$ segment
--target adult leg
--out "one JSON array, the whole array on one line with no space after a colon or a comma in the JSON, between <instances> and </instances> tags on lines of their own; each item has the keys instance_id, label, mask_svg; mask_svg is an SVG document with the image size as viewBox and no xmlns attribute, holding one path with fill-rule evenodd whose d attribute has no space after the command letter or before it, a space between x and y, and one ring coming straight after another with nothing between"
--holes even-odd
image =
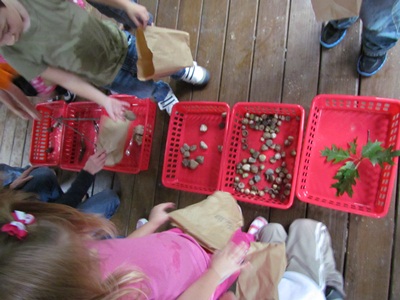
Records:
<instances>
[{"instance_id":1,"label":"adult leg","mask_svg":"<svg viewBox=\"0 0 400 300\"><path fill-rule=\"evenodd\" d=\"M287 234L285 230L281 224L275 223L269 223L269 224L265 226L259 231L258 236L259 241L265 243L285 243L287 238Z\"/></svg>"},{"instance_id":2,"label":"adult leg","mask_svg":"<svg viewBox=\"0 0 400 300\"><path fill-rule=\"evenodd\" d=\"M110 189L106 189L94 195L78 205L77 208L79 210L86 213L91 213L100 214L109 219L113 216L119 206L120 202L118 195L114 191Z\"/></svg>"},{"instance_id":3,"label":"adult leg","mask_svg":"<svg viewBox=\"0 0 400 300\"><path fill-rule=\"evenodd\" d=\"M287 271L293 271L303 274L312 279L324 290L327 286L331 286L344 295L343 282L343 277L336 269L335 262L331 245L331 239L328 231L326 227L323 223L307 219L298 219L292 223L290 227L286 244L287 257L288 261Z\"/></svg>"},{"instance_id":4,"label":"adult leg","mask_svg":"<svg viewBox=\"0 0 400 300\"><path fill-rule=\"evenodd\" d=\"M362 42L364 55L373 56L380 56L385 55L387 51L395 45L398 40L400 31L400 0L364 0L361 9L360 16L363 23Z\"/></svg>"},{"instance_id":5,"label":"adult leg","mask_svg":"<svg viewBox=\"0 0 400 300\"><path fill-rule=\"evenodd\" d=\"M358 17L352 17L344 19L336 20L332 20L326 24L323 28L321 32L320 42L322 46L329 49L334 47L340 43L344 38L346 34L349 27L357 21Z\"/></svg>"},{"instance_id":6,"label":"adult leg","mask_svg":"<svg viewBox=\"0 0 400 300\"><path fill-rule=\"evenodd\" d=\"M1 172L0 179L2 180L3 186L6 186L10 184L16 179L21 176L21 175L25 170L29 168L29 166L25 167L26 168L14 167L10 166L6 164L0 164L0 174Z\"/></svg>"},{"instance_id":7,"label":"adult leg","mask_svg":"<svg viewBox=\"0 0 400 300\"><path fill-rule=\"evenodd\" d=\"M399 36L400 16L400 0L364 0L361 9L361 18L363 22L362 45L362 53L359 58L357 69L358 73L363 76L371 76L377 73L385 64L387 57L387 51L396 44Z\"/></svg>"},{"instance_id":8,"label":"adult leg","mask_svg":"<svg viewBox=\"0 0 400 300\"><path fill-rule=\"evenodd\" d=\"M38 194L41 201L48 202L53 202L64 194L58 182L56 175L54 171L47 167L40 167L31 171L29 175L34 177L30 180L23 186L20 189L26 192L30 192Z\"/></svg>"}]
</instances>

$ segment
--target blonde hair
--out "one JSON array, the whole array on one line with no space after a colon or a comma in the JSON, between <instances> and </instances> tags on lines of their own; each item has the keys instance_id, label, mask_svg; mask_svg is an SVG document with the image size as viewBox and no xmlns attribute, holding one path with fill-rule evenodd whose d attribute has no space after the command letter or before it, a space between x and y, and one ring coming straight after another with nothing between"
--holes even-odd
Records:
<instances>
[{"instance_id":1,"label":"blonde hair","mask_svg":"<svg viewBox=\"0 0 400 300\"><path fill-rule=\"evenodd\" d=\"M114 236L116 231L114 225L107 220L94 215L84 214L71 207L59 204L44 203L37 201L35 196L20 192L8 190L0 190L0 226L13 220L11 213L16 209L33 215L37 219L35 223L27 227L28 234L22 241L3 232L0 233L0 294L2 300L57 299L117 299L127 294L132 298L146 297L142 291L128 287L131 284L143 281L146 277L141 273L134 270L119 270L110 275L106 280L102 280L97 257L84 245L88 240Z\"/></svg>"}]
</instances>

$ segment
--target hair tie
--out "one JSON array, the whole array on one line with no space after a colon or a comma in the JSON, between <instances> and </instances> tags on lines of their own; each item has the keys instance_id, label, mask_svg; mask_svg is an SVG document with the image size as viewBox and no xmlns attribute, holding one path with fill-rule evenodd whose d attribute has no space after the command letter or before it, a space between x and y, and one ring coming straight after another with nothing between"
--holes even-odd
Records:
<instances>
[{"instance_id":1,"label":"hair tie","mask_svg":"<svg viewBox=\"0 0 400 300\"><path fill-rule=\"evenodd\" d=\"M4 232L8 233L10 236L14 236L21 240L27 235L27 230L26 225L30 225L34 223L36 221L35 220L34 216L21 211L15 210L12 214L14 221L12 221L2 226L1 231Z\"/></svg>"}]
</instances>

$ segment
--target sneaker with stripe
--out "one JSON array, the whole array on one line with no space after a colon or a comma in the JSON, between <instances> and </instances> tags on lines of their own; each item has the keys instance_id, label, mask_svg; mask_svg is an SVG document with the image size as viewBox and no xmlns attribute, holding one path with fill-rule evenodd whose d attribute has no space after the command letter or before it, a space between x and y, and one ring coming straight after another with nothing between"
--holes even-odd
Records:
<instances>
[{"instance_id":1,"label":"sneaker with stripe","mask_svg":"<svg viewBox=\"0 0 400 300\"><path fill-rule=\"evenodd\" d=\"M166 111L170 116L171 114L172 108L175 104L179 102L177 98L174 94L172 90L170 90L164 100L160 102L158 102L158 107L159 105L160 110L166 110Z\"/></svg>"},{"instance_id":2,"label":"sneaker with stripe","mask_svg":"<svg viewBox=\"0 0 400 300\"><path fill-rule=\"evenodd\" d=\"M179 79L185 82L190 83L194 85L205 85L209 82L210 76L209 72L204 67L198 66L197 62L194 61L194 66L185 68L185 70L184 75Z\"/></svg>"},{"instance_id":3,"label":"sneaker with stripe","mask_svg":"<svg viewBox=\"0 0 400 300\"><path fill-rule=\"evenodd\" d=\"M261 229L262 228L268 224L268 221L264 218L260 216L259 216L255 218L250 225L248 230L247 233L250 234L254 236L257 241L258 239L258 234Z\"/></svg>"}]
</instances>

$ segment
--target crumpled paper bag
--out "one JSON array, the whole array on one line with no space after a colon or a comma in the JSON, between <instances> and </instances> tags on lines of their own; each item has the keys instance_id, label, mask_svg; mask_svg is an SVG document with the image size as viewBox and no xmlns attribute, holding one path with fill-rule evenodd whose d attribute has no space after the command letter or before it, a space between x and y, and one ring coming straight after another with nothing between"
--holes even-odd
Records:
<instances>
[{"instance_id":1,"label":"crumpled paper bag","mask_svg":"<svg viewBox=\"0 0 400 300\"><path fill-rule=\"evenodd\" d=\"M250 262L250 265L241 270L236 287L236 297L240 300L279 300L278 289L278 285L285 271L287 265L286 254L286 248L284 243L268 243L252 242L248 253L245 260Z\"/></svg>"},{"instance_id":2,"label":"crumpled paper bag","mask_svg":"<svg viewBox=\"0 0 400 300\"><path fill-rule=\"evenodd\" d=\"M136 45L138 53L137 70L137 76L139 80L143 80L156 79L170 75L183 68L193 66L193 59L190 48L189 40L190 38L187 32L177 30L152 26L147 26L145 30L137 29L136 36Z\"/></svg>"},{"instance_id":3,"label":"crumpled paper bag","mask_svg":"<svg viewBox=\"0 0 400 300\"><path fill-rule=\"evenodd\" d=\"M354 16L358 16L361 8L362 0L311 0L313 8L317 21L321 22L326 21L335 20L352 17Z\"/></svg>"},{"instance_id":4,"label":"crumpled paper bag","mask_svg":"<svg viewBox=\"0 0 400 300\"><path fill-rule=\"evenodd\" d=\"M243 218L241 210L237 204L237 202L230 193L218 191L202 201L182 209L176 210L169 214L173 225L178 227L196 239L200 245L212 252L223 248L229 241L234 232L243 226Z\"/></svg>"},{"instance_id":5,"label":"crumpled paper bag","mask_svg":"<svg viewBox=\"0 0 400 300\"><path fill-rule=\"evenodd\" d=\"M113 166L119 163L122 159L124 155L124 149L128 132L130 121L126 120L121 120L113 121L109 116L102 115L100 119L99 127L99 131L97 143L98 148L106 150L107 156L105 166Z\"/></svg>"}]
</instances>

